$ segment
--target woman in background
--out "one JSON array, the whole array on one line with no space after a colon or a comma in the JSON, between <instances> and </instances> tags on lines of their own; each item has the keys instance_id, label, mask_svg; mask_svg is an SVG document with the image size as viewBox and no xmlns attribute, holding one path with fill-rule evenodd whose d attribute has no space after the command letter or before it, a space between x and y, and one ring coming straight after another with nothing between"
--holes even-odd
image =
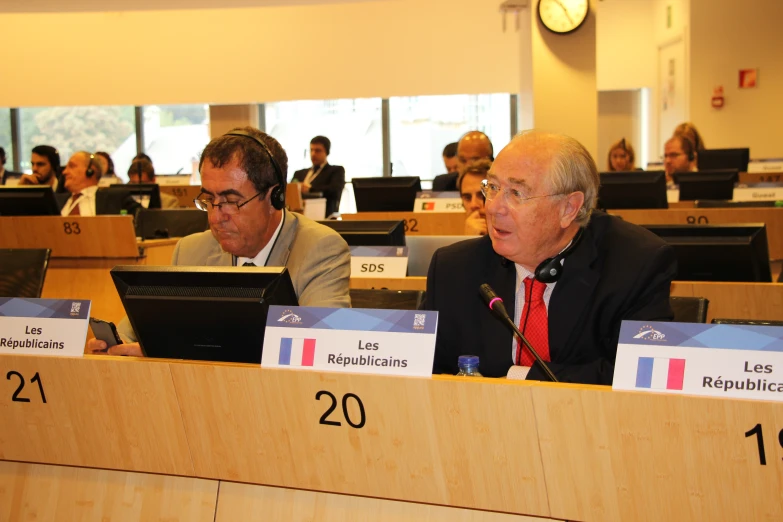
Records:
<instances>
[{"instance_id":1,"label":"woman in background","mask_svg":"<svg viewBox=\"0 0 783 522\"><path fill-rule=\"evenodd\" d=\"M610 147L607 161L608 167L608 171L631 171L635 170L635 155L633 147L623 138L616 142Z\"/></svg>"},{"instance_id":2,"label":"woman in background","mask_svg":"<svg viewBox=\"0 0 783 522\"><path fill-rule=\"evenodd\" d=\"M689 139L692 144L694 145L696 153L706 149L702 138L696 127L691 122L685 122L678 125L673 132L673 136L680 135L684 136Z\"/></svg>"}]
</instances>

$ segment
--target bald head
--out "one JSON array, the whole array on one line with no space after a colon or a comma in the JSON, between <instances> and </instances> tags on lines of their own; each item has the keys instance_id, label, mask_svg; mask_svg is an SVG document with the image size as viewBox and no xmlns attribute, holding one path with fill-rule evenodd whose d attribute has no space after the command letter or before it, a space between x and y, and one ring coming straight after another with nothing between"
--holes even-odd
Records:
<instances>
[{"instance_id":1,"label":"bald head","mask_svg":"<svg viewBox=\"0 0 783 522\"><path fill-rule=\"evenodd\" d=\"M458 143L457 152L458 166L460 175L464 174L467 165L473 162L481 160L493 160L493 148L490 140L485 134L479 131L470 131L461 138Z\"/></svg>"}]
</instances>

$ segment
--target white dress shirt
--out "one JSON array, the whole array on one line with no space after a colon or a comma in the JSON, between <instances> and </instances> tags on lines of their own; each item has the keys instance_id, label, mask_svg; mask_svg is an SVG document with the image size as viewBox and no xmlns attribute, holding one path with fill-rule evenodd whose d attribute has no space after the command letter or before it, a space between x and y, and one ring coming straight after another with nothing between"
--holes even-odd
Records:
<instances>
[{"instance_id":1,"label":"white dress shirt","mask_svg":"<svg viewBox=\"0 0 783 522\"><path fill-rule=\"evenodd\" d=\"M282 212L283 216L278 226L273 235L262 250L253 258L241 257L237 258L237 266L244 266L245 263L250 262L257 266L262 267L266 266L273 247L276 242L285 220L285 212Z\"/></svg>"},{"instance_id":2,"label":"white dress shirt","mask_svg":"<svg viewBox=\"0 0 783 522\"><path fill-rule=\"evenodd\" d=\"M322 171L326 164L325 162L323 165L317 167L313 166L308 172L303 182L306 184L311 185L313 180Z\"/></svg>"},{"instance_id":3,"label":"white dress shirt","mask_svg":"<svg viewBox=\"0 0 783 522\"><path fill-rule=\"evenodd\" d=\"M75 201L73 195L68 199L61 211L61 216L68 216L76 205L79 205L79 215L83 217L86 216L96 216L96 193L98 189L97 184L84 189L80 192L81 196Z\"/></svg>"}]
</instances>

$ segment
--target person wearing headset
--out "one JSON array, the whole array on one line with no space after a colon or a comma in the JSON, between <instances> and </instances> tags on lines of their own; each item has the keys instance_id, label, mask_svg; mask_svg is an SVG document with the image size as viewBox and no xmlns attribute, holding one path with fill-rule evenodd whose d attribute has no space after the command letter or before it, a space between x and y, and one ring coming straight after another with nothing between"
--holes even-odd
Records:
<instances>
[{"instance_id":1,"label":"person wearing headset","mask_svg":"<svg viewBox=\"0 0 783 522\"><path fill-rule=\"evenodd\" d=\"M485 212L485 198L482 191L482 183L491 167L492 163L488 158L471 163L466 166L464 172L458 177L457 186L462 202L463 207L467 215L464 230L464 234L469 236L482 235L487 235L487 230Z\"/></svg>"},{"instance_id":2,"label":"person wearing headset","mask_svg":"<svg viewBox=\"0 0 783 522\"><path fill-rule=\"evenodd\" d=\"M338 308L349 307L350 251L344 239L330 228L285 209L285 192L288 161L286 153L277 140L254 127L235 128L225 135L214 139L205 147L200 160L202 191L195 201L197 208L208 213L210 230L185 237L178 242L173 253L172 264L188 266L284 266L289 270L299 304L305 306ZM118 326L118 331L127 343L108 349L110 355L143 355L129 322L125 317ZM104 341L93 339L87 343L87 351L93 353L107 353Z\"/></svg>"},{"instance_id":3,"label":"person wearing headset","mask_svg":"<svg viewBox=\"0 0 783 522\"><path fill-rule=\"evenodd\" d=\"M428 273L425 309L439 311L433 372L456 374L459 355L479 355L481 375L546 380L543 370L527 349L521 350L510 329L491 313L478 294L480 285L489 284L505 302L509 314L560 381L611 385L621 320L672 320L673 314L669 302L670 286L677 269L673 249L651 232L613 216L595 210L599 181L597 166L585 147L568 136L530 131L518 135L497 156L484 183L488 236L456 243L435 252Z\"/></svg>"},{"instance_id":4,"label":"person wearing headset","mask_svg":"<svg viewBox=\"0 0 783 522\"><path fill-rule=\"evenodd\" d=\"M31 152L31 158L32 174L23 174L19 180L19 185L48 185L52 186L53 190L58 193L63 193L65 190L61 183L60 160L59 152L54 147L47 145L36 145Z\"/></svg>"},{"instance_id":5,"label":"person wearing headset","mask_svg":"<svg viewBox=\"0 0 783 522\"><path fill-rule=\"evenodd\" d=\"M674 173L681 172L692 172L697 171L697 157L698 153L696 147L691 139L686 134L675 134L665 143L664 156L664 167L667 181L672 182Z\"/></svg>"},{"instance_id":6,"label":"person wearing headset","mask_svg":"<svg viewBox=\"0 0 783 522\"><path fill-rule=\"evenodd\" d=\"M98 188L98 184L102 174L102 169L94 154L86 151L78 151L71 156L62 174L63 183L66 190L70 195L61 210L61 216L96 216L96 195Z\"/></svg>"}]
</instances>

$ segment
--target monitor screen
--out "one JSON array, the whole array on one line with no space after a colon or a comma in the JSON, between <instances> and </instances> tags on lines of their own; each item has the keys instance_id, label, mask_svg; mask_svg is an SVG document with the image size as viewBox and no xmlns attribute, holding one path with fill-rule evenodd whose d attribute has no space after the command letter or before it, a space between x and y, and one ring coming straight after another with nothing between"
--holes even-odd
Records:
<instances>
[{"instance_id":1,"label":"monitor screen","mask_svg":"<svg viewBox=\"0 0 783 522\"><path fill-rule=\"evenodd\" d=\"M668 209L666 179L664 171L633 171L629 172L600 172L600 183L597 208L608 210L613 209Z\"/></svg>"},{"instance_id":2,"label":"monitor screen","mask_svg":"<svg viewBox=\"0 0 783 522\"><path fill-rule=\"evenodd\" d=\"M318 222L330 228L331 228L340 234L349 246L405 246L404 220L388 221L375 221L371 220L363 221L349 221L327 220Z\"/></svg>"},{"instance_id":3,"label":"monitor screen","mask_svg":"<svg viewBox=\"0 0 783 522\"><path fill-rule=\"evenodd\" d=\"M679 201L706 200L732 200L734 187L739 178L737 170L711 170L707 171L680 173L673 173L674 182L679 185Z\"/></svg>"},{"instance_id":4,"label":"monitor screen","mask_svg":"<svg viewBox=\"0 0 783 522\"><path fill-rule=\"evenodd\" d=\"M121 214L123 210L135 215L141 208L157 209L161 208L160 190L158 184L150 183L139 183L137 184L116 184L103 188L99 189L96 195L96 213L100 215L105 214Z\"/></svg>"},{"instance_id":5,"label":"monitor screen","mask_svg":"<svg viewBox=\"0 0 783 522\"><path fill-rule=\"evenodd\" d=\"M779 207L783 206L779 201L738 201L716 200L698 200L694 202L695 208L760 208Z\"/></svg>"},{"instance_id":6,"label":"monitor screen","mask_svg":"<svg viewBox=\"0 0 783 522\"><path fill-rule=\"evenodd\" d=\"M0 297L40 298L51 252L49 249L0 249Z\"/></svg>"},{"instance_id":7,"label":"monitor screen","mask_svg":"<svg viewBox=\"0 0 783 522\"><path fill-rule=\"evenodd\" d=\"M675 280L686 281L757 282L771 282L771 274L766 229L764 224L726 224L722 225L642 225L674 247L679 268Z\"/></svg>"},{"instance_id":8,"label":"monitor screen","mask_svg":"<svg viewBox=\"0 0 783 522\"><path fill-rule=\"evenodd\" d=\"M725 169L736 170L740 172L747 172L749 161L749 148L737 148L733 149L714 149L698 151L697 160L697 164L699 171L708 170L721 170Z\"/></svg>"},{"instance_id":9,"label":"monitor screen","mask_svg":"<svg viewBox=\"0 0 783 522\"><path fill-rule=\"evenodd\" d=\"M194 267L116 266L110 272L131 324L139 340L143 353L149 357L251 363L260 364L268 305L296 306L298 302L289 273L285 267Z\"/></svg>"},{"instance_id":10,"label":"monitor screen","mask_svg":"<svg viewBox=\"0 0 783 522\"><path fill-rule=\"evenodd\" d=\"M144 239L152 239L182 237L209 229L207 212L196 209L170 209L166 210L154 209L140 209L136 218L136 235Z\"/></svg>"},{"instance_id":11,"label":"monitor screen","mask_svg":"<svg viewBox=\"0 0 783 522\"><path fill-rule=\"evenodd\" d=\"M60 207L50 186L17 186L15 187L0 187L0 215L5 216L60 216Z\"/></svg>"},{"instance_id":12,"label":"monitor screen","mask_svg":"<svg viewBox=\"0 0 783 522\"><path fill-rule=\"evenodd\" d=\"M392 177L354 178L352 181L357 212L386 211L413 211L416 194L421 191L421 182L418 176L410 177Z\"/></svg>"}]
</instances>

